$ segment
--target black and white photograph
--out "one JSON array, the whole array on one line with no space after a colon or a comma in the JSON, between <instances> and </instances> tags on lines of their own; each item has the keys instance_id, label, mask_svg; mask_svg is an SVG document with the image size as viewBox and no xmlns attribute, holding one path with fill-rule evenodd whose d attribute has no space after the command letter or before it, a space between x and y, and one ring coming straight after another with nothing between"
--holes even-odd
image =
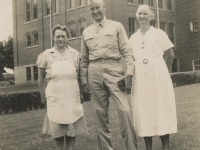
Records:
<instances>
[{"instance_id":1,"label":"black and white photograph","mask_svg":"<svg viewBox=\"0 0 200 150\"><path fill-rule=\"evenodd\" d=\"M0 150L200 150L200 0L64 0L0 0Z\"/></svg>"}]
</instances>

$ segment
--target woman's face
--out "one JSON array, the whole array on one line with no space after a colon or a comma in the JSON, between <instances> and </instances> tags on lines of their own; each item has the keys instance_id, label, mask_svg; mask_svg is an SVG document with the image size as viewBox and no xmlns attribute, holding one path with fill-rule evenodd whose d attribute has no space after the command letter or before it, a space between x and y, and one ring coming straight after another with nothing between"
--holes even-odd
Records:
<instances>
[{"instance_id":1,"label":"woman's face","mask_svg":"<svg viewBox=\"0 0 200 150\"><path fill-rule=\"evenodd\" d=\"M67 37L66 32L58 29L58 30L55 31L54 39L56 46L60 49L62 49L66 47L67 46L67 42L68 38Z\"/></svg>"},{"instance_id":2,"label":"woman's face","mask_svg":"<svg viewBox=\"0 0 200 150\"><path fill-rule=\"evenodd\" d=\"M140 24L145 24L149 25L150 22L152 18L152 15L147 8L139 8L138 13L137 11L137 16L136 16L139 23Z\"/></svg>"}]
</instances>

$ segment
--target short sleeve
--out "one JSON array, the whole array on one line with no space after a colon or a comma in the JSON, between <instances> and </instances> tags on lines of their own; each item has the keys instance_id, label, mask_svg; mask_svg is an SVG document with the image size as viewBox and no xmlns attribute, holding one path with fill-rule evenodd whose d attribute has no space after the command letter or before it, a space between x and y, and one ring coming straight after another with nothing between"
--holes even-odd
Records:
<instances>
[{"instance_id":1,"label":"short sleeve","mask_svg":"<svg viewBox=\"0 0 200 150\"><path fill-rule=\"evenodd\" d=\"M47 57L44 52L40 54L39 53L36 63L38 68L46 68L47 64Z\"/></svg>"},{"instance_id":2,"label":"short sleeve","mask_svg":"<svg viewBox=\"0 0 200 150\"><path fill-rule=\"evenodd\" d=\"M164 31L160 30L161 40L161 42L162 50L165 51L173 47L174 47L173 43L172 43L168 37L168 36Z\"/></svg>"}]
</instances>

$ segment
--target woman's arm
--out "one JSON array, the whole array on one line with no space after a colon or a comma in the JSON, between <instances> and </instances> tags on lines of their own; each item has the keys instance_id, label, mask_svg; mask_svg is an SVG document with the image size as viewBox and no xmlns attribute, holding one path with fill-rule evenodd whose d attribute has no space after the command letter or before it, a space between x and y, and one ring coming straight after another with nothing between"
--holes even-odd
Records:
<instances>
[{"instance_id":1,"label":"woman's arm","mask_svg":"<svg viewBox=\"0 0 200 150\"><path fill-rule=\"evenodd\" d=\"M169 72L170 74L172 71L172 65L174 57L174 53L172 48L169 49L164 52L165 61Z\"/></svg>"},{"instance_id":2,"label":"woman's arm","mask_svg":"<svg viewBox=\"0 0 200 150\"><path fill-rule=\"evenodd\" d=\"M38 83L40 92L41 100L42 104L46 105L45 90L45 77L46 75L45 68L38 68Z\"/></svg>"}]
</instances>

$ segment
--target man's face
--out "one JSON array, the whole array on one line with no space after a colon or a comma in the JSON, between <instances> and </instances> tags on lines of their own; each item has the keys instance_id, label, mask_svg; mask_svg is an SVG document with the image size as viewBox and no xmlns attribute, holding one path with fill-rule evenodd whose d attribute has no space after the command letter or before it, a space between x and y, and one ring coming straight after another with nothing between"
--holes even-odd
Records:
<instances>
[{"instance_id":1,"label":"man's face","mask_svg":"<svg viewBox=\"0 0 200 150\"><path fill-rule=\"evenodd\" d=\"M55 31L54 39L56 46L60 49L62 49L67 46L67 39L68 39L65 31L59 30L59 29Z\"/></svg>"},{"instance_id":2,"label":"man's face","mask_svg":"<svg viewBox=\"0 0 200 150\"><path fill-rule=\"evenodd\" d=\"M89 7L91 15L96 22L101 22L103 20L104 16L104 14L105 6L101 5L93 5L95 6L91 6L90 9Z\"/></svg>"}]
</instances>

